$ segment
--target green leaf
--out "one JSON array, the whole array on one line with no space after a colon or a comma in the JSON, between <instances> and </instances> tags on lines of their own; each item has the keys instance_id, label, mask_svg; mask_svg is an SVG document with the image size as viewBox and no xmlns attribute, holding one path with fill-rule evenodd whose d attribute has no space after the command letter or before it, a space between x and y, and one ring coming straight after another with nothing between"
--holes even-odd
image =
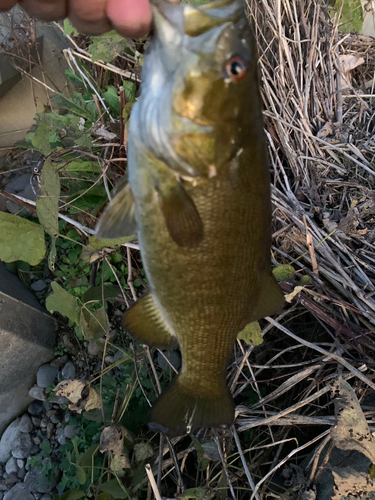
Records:
<instances>
[{"instance_id":1,"label":"green leaf","mask_svg":"<svg viewBox=\"0 0 375 500\"><path fill-rule=\"evenodd\" d=\"M74 141L76 145L80 146L86 149L91 150L93 145L92 142L92 138L90 132L89 132L82 134L81 137L80 137Z\"/></svg>"},{"instance_id":2,"label":"green leaf","mask_svg":"<svg viewBox=\"0 0 375 500\"><path fill-rule=\"evenodd\" d=\"M47 122L41 122L38 126L35 132L32 136L30 134L31 142L34 148L45 156L49 155L52 151L52 147L50 143L50 139L51 133L50 128Z\"/></svg>"},{"instance_id":3,"label":"green leaf","mask_svg":"<svg viewBox=\"0 0 375 500\"><path fill-rule=\"evenodd\" d=\"M55 167L50 159L47 159L44 164L42 170L40 187L41 189L41 196L36 202L36 208L40 224L51 237L55 237L59 234L58 221L58 206L60 191L60 181L58 173Z\"/></svg>"},{"instance_id":4,"label":"green leaf","mask_svg":"<svg viewBox=\"0 0 375 500\"><path fill-rule=\"evenodd\" d=\"M82 302L86 303L92 301L101 301L102 299L102 286L98 286L89 288L82 297ZM121 294L121 290L119 286L115 285L104 285L104 300L115 297L120 294Z\"/></svg>"},{"instance_id":5,"label":"green leaf","mask_svg":"<svg viewBox=\"0 0 375 500\"><path fill-rule=\"evenodd\" d=\"M112 496L108 493L103 493L99 494L96 498L96 500L107 500Z\"/></svg>"},{"instance_id":6,"label":"green leaf","mask_svg":"<svg viewBox=\"0 0 375 500\"><path fill-rule=\"evenodd\" d=\"M87 480L87 477L85 472L83 468L79 465L78 464L74 464L76 468L76 477L80 485L84 485Z\"/></svg>"},{"instance_id":7,"label":"green leaf","mask_svg":"<svg viewBox=\"0 0 375 500\"><path fill-rule=\"evenodd\" d=\"M150 444L146 442L142 442L134 445L134 450L135 458L136 462L141 463L145 462L146 460L150 458L154 455L154 451Z\"/></svg>"},{"instance_id":8,"label":"green leaf","mask_svg":"<svg viewBox=\"0 0 375 500\"><path fill-rule=\"evenodd\" d=\"M66 492L61 496L58 498L61 500L77 500L86 496L85 493L81 490L71 490Z\"/></svg>"},{"instance_id":9,"label":"green leaf","mask_svg":"<svg viewBox=\"0 0 375 500\"><path fill-rule=\"evenodd\" d=\"M128 101L124 106L122 116L125 123L128 119L131 113L132 108L134 104L134 102Z\"/></svg>"},{"instance_id":10,"label":"green leaf","mask_svg":"<svg viewBox=\"0 0 375 500\"><path fill-rule=\"evenodd\" d=\"M204 449L201 443L193 436L191 436L192 441L195 448L197 452L198 469L201 471L206 469L209 463L208 459L204 457Z\"/></svg>"},{"instance_id":11,"label":"green leaf","mask_svg":"<svg viewBox=\"0 0 375 500\"><path fill-rule=\"evenodd\" d=\"M203 487L199 487L197 488L191 488L186 490L180 495L179 496L180 499L191 499L204 500L208 498L211 498L211 496L208 496L209 492L208 488Z\"/></svg>"},{"instance_id":12,"label":"green leaf","mask_svg":"<svg viewBox=\"0 0 375 500\"><path fill-rule=\"evenodd\" d=\"M120 485L117 479L114 479L106 483L100 485L100 491L104 492L109 493L116 499L126 499L130 498L130 496L127 492L124 486Z\"/></svg>"},{"instance_id":13,"label":"green leaf","mask_svg":"<svg viewBox=\"0 0 375 500\"><path fill-rule=\"evenodd\" d=\"M39 225L18 216L6 213L0 211L0 260L7 263L19 260L26 262L31 265L37 265L43 258L46 252L44 233L43 228Z\"/></svg>"},{"instance_id":14,"label":"green leaf","mask_svg":"<svg viewBox=\"0 0 375 500\"><path fill-rule=\"evenodd\" d=\"M133 240L136 239L136 235L127 236L119 238L113 239L98 239L95 235L90 237L89 237L87 246L84 247L81 254L81 259L86 262L90 261L91 256L96 253L106 248L116 248L121 245Z\"/></svg>"},{"instance_id":15,"label":"green leaf","mask_svg":"<svg viewBox=\"0 0 375 500\"><path fill-rule=\"evenodd\" d=\"M67 18L64 20L64 24L63 26L65 35L69 36L73 35L74 36L78 35L78 32Z\"/></svg>"},{"instance_id":16,"label":"green leaf","mask_svg":"<svg viewBox=\"0 0 375 500\"><path fill-rule=\"evenodd\" d=\"M295 272L294 267L288 264L284 264L286 265L281 265L273 269L273 273L277 281L282 282L295 278L294 277Z\"/></svg>"},{"instance_id":17,"label":"green leaf","mask_svg":"<svg viewBox=\"0 0 375 500\"><path fill-rule=\"evenodd\" d=\"M136 84L133 82L127 80L123 80L122 86L123 86L125 94L126 99L129 101L135 102L136 98Z\"/></svg>"},{"instance_id":18,"label":"green leaf","mask_svg":"<svg viewBox=\"0 0 375 500\"><path fill-rule=\"evenodd\" d=\"M76 92L73 92L73 98L68 98L61 94L55 94L51 99L52 104L60 108L69 110L69 111L87 119L92 122L96 121L99 116L97 109L94 102L90 100L91 101L86 102L82 95Z\"/></svg>"},{"instance_id":19,"label":"green leaf","mask_svg":"<svg viewBox=\"0 0 375 500\"><path fill-rule=\"evenodd\" d=\"M261 333L261 329L259 324L256 320L255 322L248 323L242 331L238 333L237 338L244 340L247 345L254 345L256 346L262 344L263 340Z\"/></svg>"},{"instance_id":20,"label":"green leaf","mask_svg":"<svg viewBox=\"0 0 375 500\"><path fill-rule=\"evenodd\" d=\"M101 173L101 169L98 163L97 162L80 160L81 159L77 159L72 161L66 165L67 166L63 169L67 172L84 172L96 174L100 174Z\"/></svg>"},{"instance_id":21,"label":"green leaf","mask_svg":"<svg viewBox=\"0 0 375 500\"><path fill-rule=\"evenodd\" d=\"M354 31L361 32L363 27L363 11L362 4L361 0L337 0L333 2L337 13L342 7L340 21L340 25L339 29L343 32L352 32Z\"/></svg>"},{"instance_id":22,"label":"green leaf","mask_svg":"<svg viewBox=\"0 0 375 500\"><path fill-rule=\"evenodd\" d=\"M80 308L78 304L78 299L67 292L56 282L52 282L51 285L53 293L46 298L46 307L49 312L57 312L69 318L72 322L79 323L79 318Z\"/></svg>"},{"instance_id":23,"label":"green leaf","mask_svg":"<svg viewBox=\"0 0 375 500\"><path fill-rule=\"evenodd\" d=\"M117 114L120 110L120 100L118 95L117 90L114 86L109 86L106 92L103 93L103 97L106 103L109 107L111 111L112 112L116 112Z\"/></svg>"},{"instance_id":24,"label":"green leaf","mask_svg":"<svg viewBox=\"0 0 375 500\"><path fill-rule=\"evenodd\" d=\"M81 467L90 466L92 463L92 458L95 453L98 449L98 445L94 444L86 450L86 452L81 455L78 461L78 463Z\"/></svg>"},{"instance_id":25,"label":"green leaf","mask_svg":"<svg viewBox=\"0 0 375 500\"><path fill-rule=\"evenodd\" d=\"M103 306L94 312L90 311L86 306L81 309L80 320L80 324L83 335L86 340L96 340L102 337L109 329L109 323L108 316Z\"/></svg>"},{"instance_id":26,"label":"green leaf","mask_svg":"<svg viewBox=\"0 0 375 500\"><path fill-rule=\"evenodd\" d=\"M77 87L85 89L86 87L85 83L81 76L73 71L71 68L69 68L65 70L65 77L73 83Z\"/></svg>"},{"instance_id":27,"label":"green leaf","mask_svg":"<svg viewBox=\"0 0 375 500\"><path fill-rule=\"evenodd\" d=\"M121 35L114 31L112 31L100 36L91 36L92 44L89 46L88 50L92 57L93 61L101 60L105 63L112 62L117 54L123 53L128 46L128 41Z\"/></svg>"}]
</instances>

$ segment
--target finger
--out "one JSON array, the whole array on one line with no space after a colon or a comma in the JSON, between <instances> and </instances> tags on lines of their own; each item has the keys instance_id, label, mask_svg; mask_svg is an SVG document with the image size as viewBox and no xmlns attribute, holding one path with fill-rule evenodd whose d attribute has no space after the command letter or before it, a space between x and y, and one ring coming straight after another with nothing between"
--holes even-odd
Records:
<instances>
[{"instance_id":1,"label":"finger","mask_svg":"<svg viewBox=\"0 0 375 500\"><path fill-rule=\"evenodd\" d=\"M17 2L17 0L0 0L0 12L6 11L13 7Z\"/></svg>"},{"instance_id":2,"label":"finger","mask_svg":"<svg viewBox=\"0 0 375 500\"><path fill-rule=\"evenodd\" d=\"M98 35L110 31L113 27L106 14L106 8L107 0L70 0L69 5L69 18L78 31L91 35Z\"/></svg>"},{"instance_id":3,"label":"finger","mask_svg":"<svg viewBox=\"0 0 375 500\"><path fill-rule=\"evenodd\" d=\"M27 12L33 17L46 21L51 21L63 19L67 16L67 5L65 0L22 0L20 3Z\"/></svg>"},{"instance_id":4,"label":"finger","mask_svg":"<svg viewBox=\"0 0 375 500\"><path fill-rule=\"evenodd\" d=\"M152 20L152 11L148 0L108 0L107 7L107 15L118 32L122 34L123 36L135 38L145 35L150 29Z\"/></svg>"}]
</instances>

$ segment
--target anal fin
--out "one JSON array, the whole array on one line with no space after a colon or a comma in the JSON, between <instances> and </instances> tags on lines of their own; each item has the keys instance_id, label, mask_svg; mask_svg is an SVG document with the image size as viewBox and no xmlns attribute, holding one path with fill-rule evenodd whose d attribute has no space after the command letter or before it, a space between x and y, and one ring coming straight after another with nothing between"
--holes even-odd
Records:
<instances>
[{"instance_id":1,"label":"anal fin","mask_svg":"<svg viewBox=\"0 0 375 500\"><path fill-rule=\"evenodd\" d=\"M176 338L164 319L156 302L151 293L148 293L140 299L129 309L124 313L122 322L124 327L133 337L136 340L151 347L156 347L160 349L172 349L177 342Z\"/></svg>"},{"instance_id":2,"label":"anal fin","mask_svg":"<svg viewBox=\"0 0 375 500\"><path fill-rule=\"evenodd\" d=\"M162 189L158 189L161 209L170 235L177 245L184 247L196 247L203 240L203 224L194 202L190 197L180 181L174 178L169 182L164 184Z\"/></svg>"},{"instance_id":3,"label":"anal fin","mask_svg":"<svg viewBox=\"0 0 375 500\"><path fill-rule=\"evenodd\" d=\"M104 211L100 218L96 228L96 235L98 239L119 238L123 236L130 236L136 232L135 207L134 198L129 184L127 184L120 189Z\"/></svg>"},{"instance_id":4,"label":"anal fin","mask_svg":"<svg viewBox=\"0 0 375 500\"><path fill-rule=\"evenodd\" d=\"M252 322L265 317L265 316L269 316L277 312L283 308L285 302L283 294L274 277L273 274L270 273L269 277L265 280L262 286L257 305L255 309L252 313L250 318L248 322Z\"/></svg>"}]
</instances>

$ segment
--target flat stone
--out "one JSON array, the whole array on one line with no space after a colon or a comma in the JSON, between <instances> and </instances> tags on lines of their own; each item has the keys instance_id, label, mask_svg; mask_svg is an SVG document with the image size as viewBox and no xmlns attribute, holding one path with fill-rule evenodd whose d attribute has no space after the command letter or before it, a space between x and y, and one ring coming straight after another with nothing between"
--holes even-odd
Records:
<instances>
[{"instance_id":1,"label":"flat stone","mask_svg":"<svg viewBox=\"0 0 375 500\"><path fill-rule=\"evenodd\" d=\"M13 473L8 475L7 476L5 479L5 484L9 487L7 488L11 488L14 484L18 483L18 481L17 474Z\"/></svg>"},{"instance_id":2,"label":"flat stone","mask_svg":"<svg viewBox=\"0 0 375 500\"><path fill-rule=\"evenodd\" d=\"M29 415L25 414L21 417L19 424L19 429L20 431L25 433L29 433L32 431L33 427L33 425Z\"/></svg>"},{"instance_id":3,"label":"flat stone","mask_svg":"<svg viewBox=\"0 0 375 500\"><path fill-rule=\"evenodd\" d=\"M29 471L26 475L24 480L24 484L28 486L31 492L40 493L49 493L54 489L57 484L59 477L59 470L57 464L53 463L53 466L51 470L48 475L48 478L44 478L43 473L44 471L40 468L34 468ZM50 463L50 457L43 459L42 464L46 464L48 460Z\"/></svg>"},{"instance_id":4,"label":"flat stone","mask_svg":"<svg viewBox=\"0 0 375 500\"><path fill-rule=\"evenodd\" d=\"M57 368L61 368L67 363L68 359L68 355L65 355L54 359L50 364L50 366Z\"/></svg>"},{"instance_id":5,"label":"flat stone","mask_svg":"<svg viewBox=\"0 0 375 500\"><path fill-rule=\"evenodd\" d=\"M87 348L88 354L92 356L101 356L103 353L96 343L97 342L92 342L90 341Z\"/></svg>"},{"instance_id":6,"label":"flat stone","mask_svg":"<svg viewBox=\"0 0 375 500\"><path fill-rule=\"evenodd\" d=\"M32 290L36 292L39 292L43 290L47 287L47 285L44 280L42 280L40 279L30 285Z\"/></svg>"},{"instance_id":7,"label":"flat stone","mask_svg":"<svg viewBox=\"0 0 375 500\"><path fill-rule=\"evenodd\" d=\"M62 396L56 396L50 401L53 403L55 403L59 405L68 404L68 399L66 397Z\"/></svg>"},{"instance_id":8,"label":"flat stone","mask_svg":"<svg viewBox=\"0 0 375 500\"><path fill-rule=\"evenodd\" d=\"M40 428L41 420L40 418L33 416L32 415L31 419L34 427L38 429Z\"/></svg>"},{"instance_id":9,"label":"flat stone","mask_svg":"<svg viewBox=\"0 0 375 500\"><path fill-rule=\"evenodd\" d=\"M23 480L26 474L26 470L25 467L21 467L23 468L20 468L17 474L17 477L22 480Z\"/></svg>"},{"instance_id":10,"label":"flat stone","mask_svg":"<svg viewBox=\"0 0 375 500\"><path fill-rule=\"evenodd\" d=\"M66 444L66 439L64 433L64 429L61 428L57 430L57 435L56 435L58 443L62 446Z\"/></svg>"},{"instance_id":11,"label":"flat stone","mask_svg":"<svg viewBox=\"0 0 375 500\"><path fill-rule=\"evenodd\" d=\"M41 366L40 366L37 372L37 385L40 387L45 388L51 385L54 381L56 377L58 372L57 368L53 367L49 364L45 364Z\"/></svg>"},{"instance_id":12,"label":"flat stone","mask_svg":"<svg viewBox=\"0 0 375 500\"><path fill-rule=\"evenodd\" d=\"M39 416L43 413L44 409L44 407L43 402L39 400L35 400L29 405L28 409L28 413L31 415L35 416Z\"/></svg>"},{"instance_id":13,"label":"flat stone","mask_svg":"<svg viewBox=\"0 0 375 500\"><path fill-rule=\"evenodd\" d=\"M44 401L46 398L44 394L44 390L43 388L38 386L39 385L34 385L29 391L29 396L40 401Z\"/></svg>"},{"instance_id":14,"label":"flat stone","mask_svg":"<svg viewBox=\"0 0 375 500\"><path fill-rule=\"evenodd\" d=\"M17 465L20 469L24 467L25 463L25 460L19 459L17 459Z\"/></svg>"},{"instance_id":15,"label":"flat stone","mask_svg":"<svg viewBox=\"0 0 375 500\"><path fill-rule=\"evenodd\" d=\"M19 176L7 184L4 190L9 193L17 193L24 190L28 186L26 185L30 185L30 179L31 175L30 173L26 173Z\"/></svg>"},{"instance_id":16,"label":"flat stone","mask_svg":"<svg viewBox=\"0 0 375 500\"><path fill-rule=\"evenodd\" d=\"M17 483L16 485L12 487L9 491L5 493L3 500L25 500L29 498L31 499L31 492L29 488L26 484L22 483Z\"/></svg>"},{"instance_id":17,"label":"flat stone","mask_svg":"<svg viewBox=\"0 0 375 500\"><path fill-rule=\"evenodd\" d=\"M4 463L7 462L11 455L12 450L12 446L15 439L19 432L18 427L20 420L21 419L17 419L10 424L6 429L3 434L0 440L0 463Z\"/></svg>"},{"instance_id":18,"label":"flat stone","mask_svg":"<svg viewBox=\"0 0 375 500\"><path fill-rule=\"evenodd\" d=\"M72 439L78 434L79 430L77 427L69 424L64 429L64 434L65 438L70 439Z\"/></svg>"},{"instance_id":19,"label":"flat stone","mask_svg":"<svg viewBox=\"0 0 375 500\"><path fill-rule=\"evenodd\" d=\"M7 462L5 467L6 473L10 475L13 474L17 474L19 469L18 465L17 464L17 460L13 457L11 457Z\"/></svg>"},{"instance_id":20,"label":"flat stone","mask_svg":"<svg viewBox=\"0 0 375 500\"><path fill-rule=\"evenodd\" d=\"M30 454L33 445L30 434L25 433L20 431L17 435L15 441L12 445L12 454L14 458L18 458L20 459L27 458Z\"/></svg>"},{"instance_id":21,"label":"flat stone","mask_svg":"<svg viewBox=\"0 0 375 500\"><path fill-rule=\"evenodd\" d=\"M62 370L62 375L64 379L68 379L73 380L75 377L76 373L76 369L74 364L70 361L66 363Z\"/></svg>"},{"instance_id":22,"label":"flat stone","mask_svg":"<svg viewBox=\"0 0 375 500\"><path fill-rule=\"evenodd\" d=\"M47 494L45 494L39 499L42 500L52 500L52 499L51 495Z\"/></svg>"},{"instance_id":23,"label":"flat stone","mask_svg":"<svg viewBox=\"0 0 375 500\"><path fill-rule=\"evenodd\" d=\"M46 412L52 409L52 405L53 406L51 402L49 401L44 401L43 405L46 411Z\"/></svg>"},{"instance_id":24,"label":"flat stone","mask_svg":"<svg viewBox=\"0 0 375 500\"><path fill-rule=\"evenodd\" d=\"M181 356L179 352L177 351L163 351L164 356L168 359L173 367L177 370L181 367ZM157 357L157 362L160 367L164 370L168 369L170 366L169 364L159 351Z\"/></svg>"},{"instance_id":25,"label":"flat stone","mask_svg":"<svg viewBox=\"0 0 375 500\"><path fill-rule=\"evenodd\" d=\"M116 362L124 358L125 355L126 354L121 351L119 349L115 354L113 358L114 362Z\"/></svg>"}]
</instances>

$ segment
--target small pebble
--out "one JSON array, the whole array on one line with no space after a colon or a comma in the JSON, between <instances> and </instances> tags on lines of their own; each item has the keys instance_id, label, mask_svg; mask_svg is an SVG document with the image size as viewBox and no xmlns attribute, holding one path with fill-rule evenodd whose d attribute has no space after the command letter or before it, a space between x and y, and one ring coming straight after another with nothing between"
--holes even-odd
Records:
<instances>
[{"instance_id":1,"label":"small pebble","mask_svg":"<svg viewBox=\"0 0 375 500\"><path fill-rule=\"evenodd\" d=\"M40 401L44 401L46 398L44 394L44 390L43 388L38 386L39 385L34 385L29 391L29 396Z\"/></svg>"},{"instance_id":2,"label":"small pebble","mask_svg":"<svg viewBox=\"0 0 375 500\"><path fill-rule=\"evenodd\" d=\"M76 373L76 369L74 365L70 360L69 362L67 362L62 370L62 375L64 379L73 380L75 377Z\"/></svg>"},{"instance_id":3,"label":"small pebble","mask_svg":"<svg viewBox=\"0 0 375 500\"><path fill-rule=\"evenodd\" d=\"M44 406L42 402L38 400L34 400L29 406L28 409L28 413L34 416L38 416L42 414L44 410Z\"/></svg>"},{"instance_id":4,"label":"small pebble","mask_svg":"<svg viewBox=\"0 0 375 500\"><path fill-rule=\"evenodd\" d=\"M105 362L109 364L112 364L114 360L114 357L110 355L107 355L105 358Z\"/></svg>"},{"instance_id":5,"label":"small pebble","mask_svg":"<svg viewBox=\"0 0 375 500\"><path fill-rule=\"evenodd\" d=\"M67 425L64 429L64 434L65 438L69 439L73 439L78 433L79 432L78 428L72 425Z\"/></svg>"},{"instance_id":6,"label":"small pebble","mask_svg":"<svg viewBox=\"0 0 375 500\"><path fill-rule=\"evenodd\" d=\"M53 424L57 424L61 422L62 419L60 413L56 412L50 417L50 419Z\"/></svg>"},{"instance_id":7,"label":"small pebble","mask_svg":"<svg viewBox=\"0 0 375 500\"><path fill-rule=\"evenodd\" d=\"M36 445L40 445L41 443L41 439L39 437L35 436L33 439L34 444Z\"/></svg>"},{"instance_id":8,"label":"small pebble","mask_svg":"<svg viewBox=\"0 0 375 500\"><path fill-rule=\"evenodd\" d=\"M5 481L6 487L7 485L9 489L10 488L15 485L18 481L17 474L15 473L11 473L13 474L9 474L6 478Z\"/></svg>"},{"instance_id":9,"label":"small pebble","mask_svg":"<svg viewBox=\"0 0 375 500\"><path fill-rule=\"evenodd\" d=\"M41 366L40 366L37 372L37 386L45 388L51 385L54 381L56 376L57 376L58 370L57 368L53 367L49 364L45 364Z\"/></svg>"},{"instance_id":10,"label":"small pebble","mask_svg":"<svg viewBox=\"0 0 375 500\"><path fill-rule=\"evenodd\" d=\"M53 434L55 428L53 423L51 422L50 421L47 425L47 439L50 440Z\"/></svg>"},{"instance_id":11,"label":"small pebble","mask_svg":"<svg viewBox=\"0 0 375 500\"><path fill-rule=\"evenodd\" d=\"M17 460L13 457L11 457L7 462L5 467L6 473L7 475L17 474L19 468L17 464Z\"/></svg>"},{"instance_id":12,"label":"small pebble","mask_svg":"<svg viewBox=\"0 0 375 500\"><path fill-rule=\"evenodd\" d=\"M41 500L52 500L52 497L48 494L47 493L43 495L40 499Z\"/></svg>"},{"instance_id":13,"label":"small pebble","mask_svg":"<svg viewBox=\"0 0 375 500\"><path fill-rule=\"evenodd\" d=\"M41 421L41 427L42 429L46 428L48 423L48 420L45 416Z\"/></svg>"},{"instance_id":14,"label":"small pebble","mask_svg":"<svg viewBox=\"0 0 375 500\"><path fill-rule=\"evenodd\" d=\"M33 427L33 425L29 415L25 414L21 417L18 428L22 432L28 433L32 431Z\"/></svg>"},{"instance_id":15,"label":"small pebble","mask_svg":"<svg viewBox=\"0 0 375 500\"><path fill-rule=\"evenodd\" d=\"M68 355L65 355L54 359L50 364L50 366L57 368L62 368L68 361Z\"/></svg>"},{"instance_id":16,"label":"small pebble","mask_svg":"<svg viewBox=\"0 0 375 500\"><path fill-rule=\"evenodd\" d=\"M32 415L31 420L35 428L40 428L41 420L40 418L33 416Z\"/></svg>"},{"instance_id":17,"label":"small pebble","mask_svg":"<svg viewBox=\"0 0 375 500\"><path fill-rule=\"evenodd\" d=\"M66 441L66 439L64 433L64 429L60 428L57 432L57 440L60 445L65 445Z\"/></svg>"},{"instance_id":18,"label":"small pebble","mask_svg":"<svg viewBox=\"0 0 375 500\"><path fill-rule=\"evenodd\" d=\"M25 467L24 467L20 469L17 474L17 477L22 480L22 478L23 480L26 474L26 471Z\"/></svg>"},{"instance_id":19,"label":"small pebble","mask_svg":"<svg viewBox=\"0 0 375 500\"><path fill-rule=\"evenodd\" d=\"M36 292L39 292L43 290L47 287L47 285L44 280L37 280L37 281L33 283L30 285L32 290Z\"/></svg>"},{"instance_id":20,"label":"small pebble","mask_svg":"<svg viewBox=\"0 0 375 500\"><path fill-rule=\"evenodd\" d=\"M53 406L51 402L49 401L45 401L43 404L45 410L47 411L51 410Z\"/></svg>"},{"instance_id":21,"label":"small pebble","mask_svg":"<svg viewBox=\"0 0 375 500\"><path fill-rule=\"evenodd\" d=\"M25 461L21 459L17 459L17 465L20 469L24 467L25 463Z\"/></svg>"}]
</instances>

